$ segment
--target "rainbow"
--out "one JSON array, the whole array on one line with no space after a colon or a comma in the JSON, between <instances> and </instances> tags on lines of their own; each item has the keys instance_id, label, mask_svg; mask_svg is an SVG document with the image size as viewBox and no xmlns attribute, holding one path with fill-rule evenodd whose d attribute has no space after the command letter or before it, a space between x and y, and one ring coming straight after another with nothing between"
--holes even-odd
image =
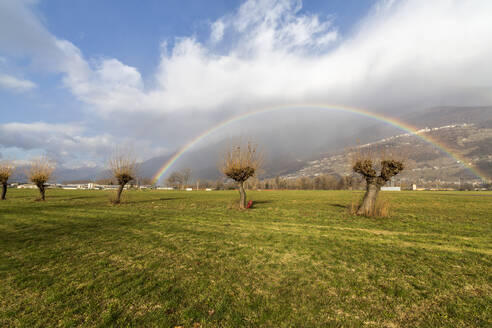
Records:
<instances>
[{"instance_id":1,"label":"rainbow","mask_svg":"<svg viewBox=\"0 0 492 328\"><path fill-rule=\"evenodd\" d=\"M421 134L415 127L390 117L368 111L368 110L353 107L338 105L314 104L304 104L292 106L290 105L271 107L252 111L229 118L225 120L205 131L188 142L177 151L157 172L153 177L153 181L158 182L168 170L182 155L195 145L215 132L233 123L256 115L285 110L308 109L334 111L352 113L371 118L391 125L409 133L417 136L436 147L461 164L479 178L485 181L489 181L485 174L481 172L476 168L468 164L468 161L457 154L453 153L447 146L428 135Z\"/></svg>"}]
</instances>

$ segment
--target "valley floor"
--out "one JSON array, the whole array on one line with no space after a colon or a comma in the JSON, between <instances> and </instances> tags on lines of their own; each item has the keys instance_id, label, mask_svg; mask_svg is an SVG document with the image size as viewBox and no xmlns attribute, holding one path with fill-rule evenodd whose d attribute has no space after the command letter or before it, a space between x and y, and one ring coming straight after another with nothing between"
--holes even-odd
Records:
<instances>
[{"instance_id":1,"label":"valley floor","mask_svg":"<svg viewBox=\"0 0 492 328\"><path fill-rule=\"evenodd\" d=\"M391 215L385 219L350 216L346 206L361 199L363 193L354 191L249 191L248 196L255 201L254 209L243 211L233 209L238 193L231 191L194 192L164 191L124 191L125 203L116 207L108 203L112 192L47 190L47 202L35 202L36 191L10 189L6 201L0 201L0 326L13 327L97 326L204 327L491 327L492 320L492 192L386 192L381 195L391 203Z\"/></svg>"}]
</instances>

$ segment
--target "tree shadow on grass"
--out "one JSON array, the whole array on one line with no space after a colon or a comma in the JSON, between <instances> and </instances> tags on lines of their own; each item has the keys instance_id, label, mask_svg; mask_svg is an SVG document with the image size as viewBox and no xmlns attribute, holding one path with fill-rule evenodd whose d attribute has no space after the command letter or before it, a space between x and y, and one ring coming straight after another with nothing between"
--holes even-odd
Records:
<instances>
[{"instance_id":1,"label":"tree shadow on grass","mask_svg":"<svg viewBox=\"0 0 492 328\"><path fill-rule=\"evenodd\" d=\"M97 205L98 207L102 204L98 203L87 203L67 204L66 202L60 203L61 202L52 203L48 201L38 201L33 198L31 202L29 206L21 207L12 207L5 211L5 213L11 215L18 214L24 217L32 213L33 216L40 217L47 215L47 211L57 210L55 212L66 211L72 209L82 209L88 207L93 208Z\"/></svg>"},{"instance_id":2,"label":"tree shadow on grass","mask_svg":"<svg viewBox=\"0 0 492 328\"><path fill-rule=\"evenodd\" d=\"M73 197L65 199L68 201L76 200L85 199L96 199L99 197L95 196L81 196L77 197Z\"/></svg>"},{"instance_id":3,"label":"tree shadow on grass","mask_svg":"<svg viewBox=\"0 0 492 328\"><path fill-rule=\"evenodd\" d=\"M337 203L332 203L334 204L327 204L331 206L341 208L345 208L343 209L347 208L347 205L345 205Z\"/></svg>"},{"instance_id":4,"label":"tree shadow on grass","mask_svg":"<svg viewBox=\"0 0 492 328\"><path fill-rule=\"evenodd\" d=\"M443 194L437 194L440 196L457 196L461 197L463 196L480 197L492 197L492 194L447 194L441 193Z\"/></svg>"},{"instance_id":5,"label":"tree shadow on grass","mask_svg":"<svg viewBox=\"0 0 492 328\"><path fill-rule=\"evenodd\" d=\"M265 204L274 203L274 201L270 200L253 200L253 206L256 205L261 204Z\"/></svg>"},{"instance_id":6,"label":"tree shadow on grass","mask_svg":"<svg viewBox=\"0 0 492 328\"><path fill-rule=\"evenodd\" d=\"M32 223L18 223L5 230L0 229L0 247L5 246L16 248L25 247L24 243L28 242L41 243L47 245L51 244L55 245L65 238L73 238L74 243L78 243L102 237L109 240L119 235L128 235L129 231L128 228L134 227L136 223L141 224L145 224L147 220L123 215L109 216L100 218L94 217L87 217L83 215L76 215L67 219L60 217L46 221L41 219L38 223L35 219Z\"/></svg>"},{"instance_id":7,"label":"tree shadow on grass","mask_svg":"<svg viewBox=\"0 0 492 328\"><path fill-rule=\"evenodd\" d=\"M138 200L126 201L122 202L122 205L127 204L137 204L148 203L164 201L181 200L186 198L176 197L174 198L162 198L154 199Z\"/></svg>"},{"instance_id":8,"label":"tree shadow on grass","mask_svg":"<svg viewBox=\"0 0 492 328\"><path fill-rule=\"evenodd\" d=\"M35 200L34 198L30 199L27 207L16 206L9 208L6 212L9 214L19 214L24 215L30 211L34 215L40 216L40 211L54 210L59 211L71 210L69 209L77 210L88 207L91 209L98 208L104 208L106 205L109 211L112 207L108 201L99 199L96 197L77 197L53 200L51 196L45 202ZM156 202L181 200L186 198L175 197L177 198L164 198L141 200L123 200L120 205L132 205ZM85 199L95 200L91 202L86 202L68 203L69 201L82 200Z\"/></svg>"},{"instance_id":9,"label":"tree shadow on grass","mask_svg":"<svg viewBox=\"0 0 492 328\"><path fill-rule=\"evenodd\" d=\"M37 243L41 242L46 243L51 243L55 244L60 241L61 237L65 237L73 235L78 237L78 239L89 239L108 230L101 222L91 222L85 221L75 222L72 220L69 222L50 222L50 224L44 225L43 223L34 225L28 225L22 226L8 232L0 231L0 239L2 240L2 244L11 246L18 245L22 246L26 242L33 242Z\"/></svg>"}]
</instances>

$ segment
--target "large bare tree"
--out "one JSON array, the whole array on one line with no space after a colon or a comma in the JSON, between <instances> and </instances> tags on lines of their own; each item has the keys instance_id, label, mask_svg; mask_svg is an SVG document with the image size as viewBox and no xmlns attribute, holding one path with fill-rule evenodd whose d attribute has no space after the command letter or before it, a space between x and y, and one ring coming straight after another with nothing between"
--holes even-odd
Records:
<instances>
[{"instance_id":1,"label":"large bare tree","mask_svg":"<svg viewBox=\"0 0 492 328\"><path fill-rule=\"evenodd\" d=\"M0 162L0 182L2 185L2 189L1 200L5 200L6 198L7 188L8 184L8 180L12 174L15 169L14 163L8 160L4 160Z\"/></svg>"},{"instance_id":2,"label":"large bare tree","mask_svg":"<svg viewBox=\"0 0 492 328\"><path fill-rule=\"evenodd\" d=\"M45 191L47 182L51 179L55 166L54 162L53 162L45 156L31 160L29 168L27 172L27 175L30 181L38 187L40 194L40 200L45 201Z\"/></svg>"},{"instance_id":3,"label":"large bare tree","mask_svg":"<svg viewBox=\"0 0 492 328\"><path fill-rule=\"evenodd\" d=\"M379 156L375 156L369 153L365 154L358 153L355 158L352 168L354 172L361 174L366 179L366 192L362 202L357 211L357 215L365 215L372 216L375 211L376 201L381 188L383 186L394 176L401 172L404 168L404 161L398 156L389 154L389 155L383 153Z\"/></svg>"},{"instance_id":4,"label":"large bare tree","mask_svg":"<svg viewBox=\"0 0 492 328\"><path fill-rule=\"evenodd\" d=\"M257 145L249 141L246 146L239 144L231 146L224 154L221 170L226 176L236 182L239 190L240 197L239 208L244 209L246 206L246 194L244 186L245 183L248 179L256 174L262 162L262 157L258 150Z\"/></svg>"},{"instance_id":5,"label":"large bare tree","mask_svg":"<svg viewBox=\"0 0 492 328\"><path fill-rule=\"evenodd\" d=\"M108 165L111 172L117 181L119 186L117 192L116 198L113 202L118 205L121 201L121 195L124 188L126 184L136 178L137 174L137 165L136 158L132 156L130 152L116 151L112 156L109 161Z\"/></svg>"}]
</instances>

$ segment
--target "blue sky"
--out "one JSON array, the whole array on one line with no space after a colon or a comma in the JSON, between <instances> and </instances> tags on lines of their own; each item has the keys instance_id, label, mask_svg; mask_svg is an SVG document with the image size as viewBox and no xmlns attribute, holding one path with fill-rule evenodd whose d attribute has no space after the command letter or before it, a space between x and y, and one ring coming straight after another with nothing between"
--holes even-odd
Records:
<instances>
[{"instance_id":1,"label":"blue sky","mask_svg":"<svg viewBox=\"0 0 492 328\"><path fill-rule=\"evenodd\" d=\"M46 153L65 166L96 165L109 150L123 143L139 149L143 158L171 152L192 137L189 131L202 131L228 117L264 106L323 102L362 107L398 116L403 112L436 105L490 104L491 69L484 64L492 54L490 38L492 6L490 1L473 0L466 2L442 0L360 1L351 0L313 1L282 0L214 1L171 0L167 1L28 0L0 1L0 155L22 160L39 153Z\"/></svg>"}]
</instances>

